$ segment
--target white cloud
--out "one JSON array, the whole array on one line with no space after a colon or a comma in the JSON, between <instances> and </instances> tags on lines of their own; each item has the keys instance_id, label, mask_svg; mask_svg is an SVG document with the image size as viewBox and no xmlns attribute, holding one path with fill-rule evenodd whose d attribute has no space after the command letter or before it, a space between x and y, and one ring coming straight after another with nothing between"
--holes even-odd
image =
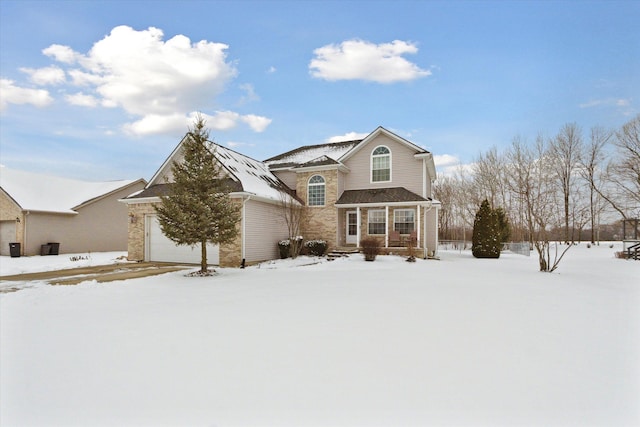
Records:
<instances>
[{"instance_id":1,"label":"white cloud","mask_svg":"<svg viewBox=\"0 0 640 427\"><path fill-rule=\"evenodd\" d=\"M265 117L251 114L241 116L241 120L248 125L254 131L259 133L262 132L271 124L272 120Z\"/></svg>"},{"instance_id":2,"label":"white cloud","mask_svg":"<svg viewBox=\"0 0 640 427\"><path fill-rule=\"evenodd\" d=\"M365 138L365 137L369 135L369 133L348 132L347 134L329 137L326 141L328 143L332 143L346 141L360 140Z\"/></svg>"},{"instance_id":3,"label":"white cloud","mask_svg":"<svg viewBox=\"0 0 640 427\"><path fill-rule=\"evenodd\" d=\"M591 108L599 106L608 106L627 107L631 105L631 99L617 98L606 98L604 99L597 99L588 101L584 103L579 104L579 108Z\"/></svg>"},{"instance_id":4,"label":"white cloud","mask_svg":"<svg viewBox=\"0 0 640 427\"><path fill-rule=\"evenodd\" d=\"M12 80L6 79L0 79L0 111L4 111L8 106L10 104L30 104L39 107L44 107L51 104L53 100L48 91L43 89L35 89L16 86Z\"/></svg>"},{"instance_id":5,"label":"white cloud","mask_svg":"<svg viewBox=\"0 0 640 427\"><path fill-rule=\"evenodd\" d=\"M81 55L73 51L70 47L58 44L54 44L42 50L42 52L45 55L50 57L59 62L67 64L72 64L76 62Z\"/></svg>"},{"instance_id":6,"label":"white cloud","mask_svg":"<svg viewBox=\"0 0 640 427\"><path fill-rule=\"evenodd\" d=\"M64 64L74 64L68 71L72 85L85 88L84 93L66 96L67 101L75 105L112 107L119 107L139 119L124 125L124 130L130 134L143 135L156 134L178 129L187 129L185 122L189 113L197 109L202 110L211 104L237 74L234 64L226 59L227 44L204 41L193 43L185 35L177 35L165 41L162 30L151 27L145 30L137 31L127 26L118 26L97 43L85 54L77 53L67 46L53 45L43 50L44 54ZM261 132L271 123L270 119L254 115L243 116L231 111L219 111L210 117L209 125L215 130L232 129L241 121L257 132ZM260 99L251 84L244 84L239 87L247 93L243 101Z\"/></svg>"},{"instance_id":7,"label":"white cloud","mask_svg":"<svg viewBox=\"0 0 640 427\"><path fill-rule=\"evenodd\" d=\"M72 95L65 95L65 99L69 104L79 106L90 107L94 107L98 105L98 100L94 96L90 95L83 94L81 91L77 93Z\"/></svg>"},{"instance_id":8,"label":"white cloud","mask_svg":"<svg viewBox=\"0 0 640 427\"><path fill-rule=\"evenodd\" d=\"M65 82L65 72L60 68L56 66L50 66L46 67L37 69L27 68L20 68L20 72L21 71L29 75L31 81L38 85L54 85L61 84Z\"/></svg>"},{"instance_id":9,"label":"white cloud","mask_svg":"<svg viewBox=\"0 0 640 427\"><path fill-rule=\"evenodd\" d=\"M146 115L141 119L135 122L126 124L122 127L125 133L134 135L143 136L166 133L183 130L185 133L192 122L183 114L176 113L167 115L149 114Z\"/></svg>"},{"instance_id":10,"label":"white cloud","mask_svg":"<svg viewBox=\"0 0 640 427\"><path fill-rule=\"evenodd\" d=\"M342 80L364 80L382 83L391 83L401 81L408 81L431 75L431 71L422 69L405 59L402 55L417 53L418 49L414 43L396 40L390 43L376 44L361 40L347 40L338 45L334 44L324 46L314 50L315 58L311 60L309 67L311 76L331 81Z\"/></svg>"},{"instance_id":11,"label":"white cloud","mask_svg":"<svg viewBox=\"0 0 640 427\"><path fill-rule=\"evenodd\" d=\"M453 155L448 154L445 154L441 155L435 155L433 156L435 165L437 167L443 167L455 165L459 165L460 161L458 157Z\"/></svg>"},{"instance_id":12,"label":"white cloud","mask_svg":"<svg viewBox=\"0 0 640 427\"><path fill-rule=\"evenodd\" d=\"M272 66L270 66L270 68L266 71L269 73L275 73L277 71L276 67Z\"/></svg>"},{"instance_id":13,"label":"white cloud","mask_svg":"<svg viewBox=\"0 0 640 427\"><path fill-rule=\"evenodd\" d=\"M245 92L245 95L241 98L240 103L245 103L249 102L258 101L260 100L260 98L255 91L253 85L249 83L247 83L239 85L239 88Z\"/></svg>"}]
</instances>

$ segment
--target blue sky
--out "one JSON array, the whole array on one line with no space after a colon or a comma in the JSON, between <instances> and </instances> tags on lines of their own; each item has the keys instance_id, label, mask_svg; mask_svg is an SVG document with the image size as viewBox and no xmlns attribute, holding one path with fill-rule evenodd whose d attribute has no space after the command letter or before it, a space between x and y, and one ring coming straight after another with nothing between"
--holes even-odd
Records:
<instances>
[{"instance_id":1,"label":"blue sky","mask_svg":"<svg viewBox=\"0 0 640 427\"><path fill-rule=\"evenodd\" d=\"M0 162L7 167L84 179L149 179L184 135L195 111L206 115L213 140L260 160L300 146L360 137L382 126L433 152L441 169L455 161L466 163L491 146L505 147L516 134L532 140L539 133L552 137L564 123L576 122L587 136L590 126L619 127L640 112L640 2L636 1L393 1L180 1L30 1L0 0Z\"/></svg>"}]
</instances>

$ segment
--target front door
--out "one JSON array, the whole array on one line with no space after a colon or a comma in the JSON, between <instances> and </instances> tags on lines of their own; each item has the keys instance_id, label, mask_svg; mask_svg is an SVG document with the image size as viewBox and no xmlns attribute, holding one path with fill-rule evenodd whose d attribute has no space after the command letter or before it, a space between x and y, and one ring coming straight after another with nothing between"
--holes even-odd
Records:
<instances>
[{"instance_id":1,"label":"front door","mask_svg":"<svg viewBox=\"0 0 640 427\"><path fill-rule=\"evenodd\" d=\"M346 244L357 244L357 213L358 212L354 211L347 212L346 229Z\"/></svg>"}]
</instances>

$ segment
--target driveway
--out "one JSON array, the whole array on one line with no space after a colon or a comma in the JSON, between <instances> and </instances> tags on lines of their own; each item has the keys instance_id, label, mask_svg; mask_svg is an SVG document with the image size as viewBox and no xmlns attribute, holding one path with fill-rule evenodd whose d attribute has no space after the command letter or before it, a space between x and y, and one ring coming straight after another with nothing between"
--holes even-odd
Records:
<instances>
[{"instance_id":1,"label":"driveway","mask_svg":"<svg viewBox=\"0 0 640 427\"><path fill-rule=\"evenodd\" d=\"M52 285L74 285L81 282L94 280L98 282L105 282L145 277L194 268L194 266L179 264L151 262L141 262L139 263L122 263L51 271L4 276L0 276L0 282L3 282L0 288L0 293L14 292L24 287L20 285L25 282L42 281Z\"/></svg>"}]
</instances>

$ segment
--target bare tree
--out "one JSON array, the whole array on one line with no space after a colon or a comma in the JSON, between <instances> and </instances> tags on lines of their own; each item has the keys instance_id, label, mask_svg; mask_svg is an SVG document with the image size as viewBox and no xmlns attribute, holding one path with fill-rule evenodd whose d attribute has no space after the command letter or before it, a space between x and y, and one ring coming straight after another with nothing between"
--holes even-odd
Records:
<instances>
[{"instance_id":1,"label":"bare tree","mask_svg":"<svg viewBox=\"0 0 640 427\"><path fill-rule=\"evenodd\" d=\"M625 124L620 131L616 132L616 137L613 142L617 150L617 156L611 167L611 179L616 188L619 211L624 211L623 217L631 216L640 214L640 114L633 119Z\"/></svg>"},{"instance_id":2,"label":"bare tree","mask_svg":"<svg viewBox=\"0 0 640 427\"><path fill-rule=\"evenodd\" d=\"M603 166L605 153L604 150L607 145L612 139L613 133L601 127L592 127L590 133L589 143L585 145L581 154L581 166L579 170L581 176L587 183L589 187L589 217L591 228L591 243L595 243L596 235L597 219L602 211L603 205L598 201L602 197L601 192L603 184L604 167Z\"/></svg>"},{"instance_id":3,"label":"bare tree","mask_svg":"<svg viewBox=\"0 0 640 427\"><path fill-rule=\"evenodd\" d=\"M581 150L582 141L581 130L576 123L570 123L563 126L557 136L551 141L549 149L551 158L550 160L558 183L559 183L564 207L564 241L568 243L570 240L569 232L570 214L570 197L572 186L574 179L574 171L577 167Z\"/></svg>"},{"instance_id":4,"label":"bare tree","mask_svg":"<svg viewBox=\"0 0 640 427\"><path fill-rule=\"evenodd\" d=\"M284 190L280 192L280 209L281 215L286 224L289 236L289 249L291 258L296 258L300 252L301 246L302 245L301 232L307 220L307 210L305 205L295 197L288 191Z\"/></svg>"},{"instance_id":5,"label":"bare tree","mask_svg":"<svg viewBox=\"0 0 640 427\"><path fill-rule=\"evenodd\" d=\"M525 217L530 237L530 241L537 251L540 271L551 272L557 268L564 255L571 246L569 245L559 253L557 243L552 254L550 241L549 230L560 223L560 219L554 183L554 172L551 165L549 151L542 136L538 136L534 148L530 148L519 139L513 141L512 145L506 156L512 170L512 176L510 188L514 195L522 201L525 212Z\"/></svg>"}]
</instances>

